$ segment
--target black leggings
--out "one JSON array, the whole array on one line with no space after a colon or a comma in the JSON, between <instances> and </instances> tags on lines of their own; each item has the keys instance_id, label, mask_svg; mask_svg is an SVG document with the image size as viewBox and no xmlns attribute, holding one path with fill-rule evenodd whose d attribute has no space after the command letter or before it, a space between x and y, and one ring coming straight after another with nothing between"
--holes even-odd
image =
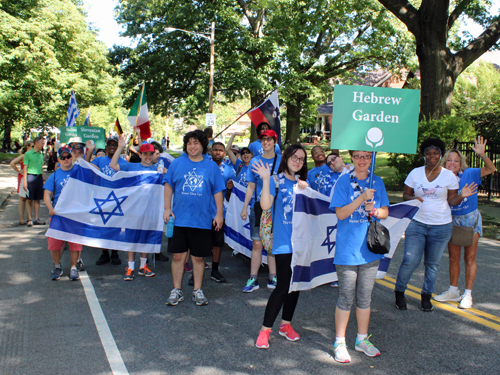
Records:
<instances>
[{"instance_id":1,"label":"black leggings","mask_svg":"<svg viewBox=\"0 0 500 375\"><path fill-rule=\"evenodd\" d=\"M267 304L264 317L263 326L268 328L272 327L281 309L283 306L282 320L291 321L295 310L299 295L298 291L288 293L289 288L292 275L291 262L292 258L292 254L280 254L275 255L277 274L277 285L276 287L270 296Z\"/></svg>"}]
</instances>

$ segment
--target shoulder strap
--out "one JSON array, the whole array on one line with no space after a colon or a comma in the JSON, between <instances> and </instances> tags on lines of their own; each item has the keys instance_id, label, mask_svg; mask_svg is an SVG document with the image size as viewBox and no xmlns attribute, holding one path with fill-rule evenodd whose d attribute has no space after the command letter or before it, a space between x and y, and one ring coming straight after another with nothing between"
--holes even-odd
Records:
<instances>
[{"instance_id":1,"label":"shoulder strap","mask_svg":"<svg viewBox=\"0 0 500 375\"><path fill-rule=\"evenodd\" d=\"M243 161L242 161L238 167L236 171L236 176L237 178L239 174L242 170L244 164Z\"/></svg>"},{"instance_id":2,"label":"shoulder strap","mask_svg":"<svg viewBox=\"0 0 500 375\"><path fill-rule=\"evenodd\" d=\"M275 155L271 171L271 177L274 173L274 171L277 158L277 154L275 152Z\"/></svg>"}]
</instances>

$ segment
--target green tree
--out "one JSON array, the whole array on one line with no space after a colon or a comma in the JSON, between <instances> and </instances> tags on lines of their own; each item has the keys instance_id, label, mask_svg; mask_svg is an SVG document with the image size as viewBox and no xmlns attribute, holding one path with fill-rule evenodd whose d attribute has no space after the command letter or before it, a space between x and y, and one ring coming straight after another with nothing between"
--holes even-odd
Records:
<instances>
[{"instance_id":1,"label":"green tree","mask_svg":"<svg viewBox=\"0 0 500 375\"><path fill-rule=\"evenodd\" d=\"M75 2L68 0L31 0L21 1L7 0L0 2L0 127L4 134L4 148L10 148L10 133L14 122L20 122L26 128L48 125L62 125L65 121L69 97L72 90L76 92L80 108L87 108L93 105L106 105L113 101L116 109L121 103L121 95L118 89L119 77L112 77L113 67L108 63L106 47L97 41L95 32L88 29L82 9Z\"/></svg>"},{"instance_id":2,"label":"green tree","mask_svg":"<svg viewBox=\"0 0 500 375\"><path fill-rule=\"evenodd\" d=\"M482 135L487 139L500 142L499 128L500 122L500 73L493 64L481 61L473 64L457 79L453 96L452 112L454 116L465 119L472 122L478 134Z\"/></svg>"},{"instance_id":3,"label":"green tree","mask_svg":"<svg viewBox=\"0 0 500 375\"><path fill-rule=\"evenodd\" d=\"M415 37L416 52L419 62L421 81L421 117L428 119L437 119L444 115L450 115L453 91L458 76L472 63L480 56L494 46L500 37L500 24L499 17L490 13L491 1L486 0L424 0L418 1L378 0L402 22ZM475 39L471 37L457 38L456 26L460 18L466 16L485 27L484 32Z\"/></svg>"}]
</instances>

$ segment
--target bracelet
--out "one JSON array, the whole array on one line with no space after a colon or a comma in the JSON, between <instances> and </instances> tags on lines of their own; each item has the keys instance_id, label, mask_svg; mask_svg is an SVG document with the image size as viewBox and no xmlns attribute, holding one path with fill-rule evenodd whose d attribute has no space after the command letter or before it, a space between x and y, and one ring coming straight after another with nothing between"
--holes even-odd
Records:
<instances>
[{"instance_id":1,"label":"bracelet","mask_svg":"<svg viewBox=\"0 0 500 375\"><path fill-rule=\"evenodd\" d=\"M378 216L378 209L374 207L372 210L371 215L372 216Z\"/></svg>"}]
</instances>

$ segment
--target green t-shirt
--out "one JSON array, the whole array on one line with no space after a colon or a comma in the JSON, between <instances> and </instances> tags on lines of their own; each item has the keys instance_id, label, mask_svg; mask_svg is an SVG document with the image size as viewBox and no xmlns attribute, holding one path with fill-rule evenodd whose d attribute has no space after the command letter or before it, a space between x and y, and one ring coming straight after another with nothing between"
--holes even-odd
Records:
<instances>
[{"instance_id":1,"label":"green t-shirt","mask_svg":"<svg viewBox=\"0 0 500 375\"><path fill-rule=\"evenodd\" d=\"M32 149L25 153L23 162L26 167L27 165L27 173L29 174L33 174L37 175L42 174L43 170L43 166L44 162L43 155L42 151L36 152Z\"/></svg>"}]
</instances>

